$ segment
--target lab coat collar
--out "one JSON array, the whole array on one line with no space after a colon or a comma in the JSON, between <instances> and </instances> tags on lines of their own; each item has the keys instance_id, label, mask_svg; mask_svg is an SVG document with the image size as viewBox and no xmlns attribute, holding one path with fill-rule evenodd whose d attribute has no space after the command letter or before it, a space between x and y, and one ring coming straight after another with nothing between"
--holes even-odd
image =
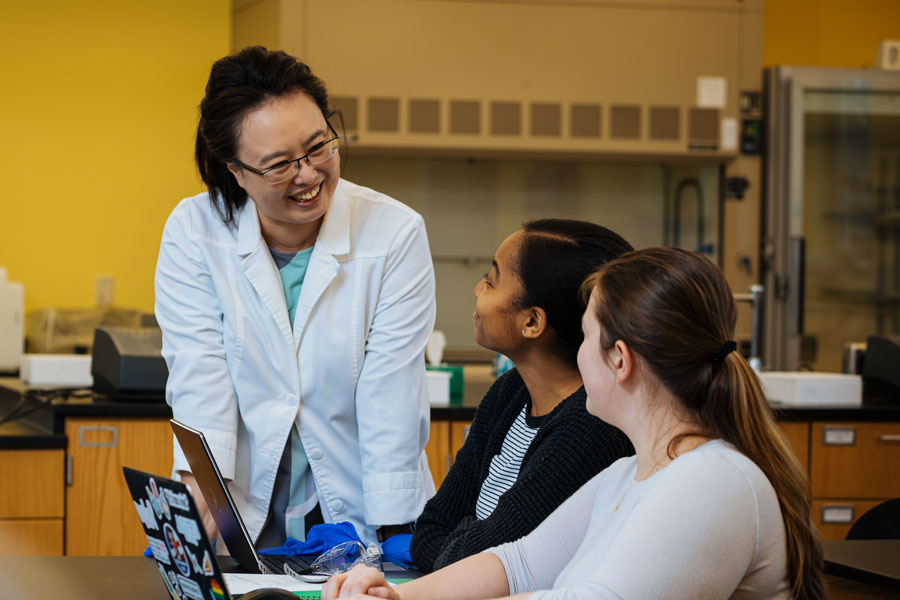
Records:
<instances>
[{"instance_id":1,"label":"lab coat collar","mask_svg":"<svg viewBox=\"0 0 900 600\"><path fill-rule=\"evenodd\" d=\"M344 192L345 185L344 180L339 179L329 208L324 218L323 223L316 240L316 251L334 255L345 255L350 253L350 202ZM240 210L237 220L238 226L238 242L237 251L239 256L244 257L253 252L265 243L262 237L258 214L255 203L250 197Z\"/></svg>"}]
</instances>

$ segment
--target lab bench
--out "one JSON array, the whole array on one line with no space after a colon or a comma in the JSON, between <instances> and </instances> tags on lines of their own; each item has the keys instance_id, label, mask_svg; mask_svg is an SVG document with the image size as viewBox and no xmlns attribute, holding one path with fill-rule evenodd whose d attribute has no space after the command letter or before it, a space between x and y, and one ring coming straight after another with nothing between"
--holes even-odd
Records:
<instances>
[{"instance_id":1,"label":"lab bench","mask_svg":"<svg viewBox=\"0 0 900 600\"><path fill-rule=\"evenodd\" d=\"M26 554L61 555L129 555L141 552L147 545L120 472L123 465L163 474L171 472L172 436L168 421L172 413L165 403L121 403L83 399L60 399L38 408L30 398L25 409L35 408L26 418L0 425L0 471L4 480L0 490L0 555ZM843 539L853 522L866 510L884 500L900 496L900 405L865 406L858 408L796 408L775 410L776 419L811 480L814 516L825 539ZM490 378L484 375L467 378L462 406L432 407L431 437L426 450L435 483L439 486L463 442L479 401L490 385ZM25 389L17 379L0 379L0 415L5 415L21 400Z\"/></svg>"}]
</instances>

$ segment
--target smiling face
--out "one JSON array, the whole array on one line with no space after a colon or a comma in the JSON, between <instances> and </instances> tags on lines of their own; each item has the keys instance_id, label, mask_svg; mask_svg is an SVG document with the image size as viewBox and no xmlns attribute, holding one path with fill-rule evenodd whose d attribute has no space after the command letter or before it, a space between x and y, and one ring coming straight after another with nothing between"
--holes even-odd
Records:
<instances>
[{"instance_id":1,"label":"smiling face","mask_svg":"<svg viewBox=\"0 0 900 600\"><path fill-rule=\"evenodd\" d=\"M582 377L587 396L586 407L588 412L609 422L613 422L610 416L615 408L611 402L616 384L616 374L608 359L607 353L601 348L601 326L596 316L597 310L598 294L596 290L591 295L589 303L582 319L582 327L584 334L584 339L579 349L577 359L578 367Z\"/></svg>"},{"instance_id":2,"label":"smiling face","mask_svg":"<svg viewBox=\"0 0 900 600\"><path fill-rule=\"evenodd\" d=\"M521 244L522 232L516 232L507 238L500 246L495 254L491 269L475 286L476 306L473 316L474 334L476 342L485 348L499 352L511 357L516 347L522 340L521 331L527 321L528 309L519 307L518 302L523 293L523 285L513 267Z\"/></svg>"},{"instance_id":3,"label":"smiling face","mask_svg":"<svg viewBox=\"0 0 900 600\"><path fill-rule=\"evenodd\" d=\"M330 205L340 174L340 162L336 155L323 163L312 166L306 160L300 161L300 169L294 177L278 184L268 184L264 177L234 164L228 165L239 184L256 203L263 235L272 247L284 244L273 243L273 239L282 240L291 238L291 231L300 232L310 230L315 233ZM240 162L260 171L304 155L314 146L332 137L324 116L312 99L300 90L285 96L272 99L243 116L239 135L237 157Z\"/></svg>"}]
</instances>

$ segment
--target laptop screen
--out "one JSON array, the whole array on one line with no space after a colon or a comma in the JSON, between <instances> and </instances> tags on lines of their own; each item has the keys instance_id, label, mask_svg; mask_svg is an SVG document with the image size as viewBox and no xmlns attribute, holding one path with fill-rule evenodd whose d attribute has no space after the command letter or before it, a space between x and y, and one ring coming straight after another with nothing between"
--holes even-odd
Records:
<instances>
[{"instance_id":1,"label":"laptop screen","mask_svg":"<svg viewBox=\"0 0 900 600\"><path fill-rule=\"evenodd\" d=\"M123 472L136 509L168 593L173 600L229 600L230 596L198 512L188 488L182 483L123 466Z\"/></svg>"}]
</instances>

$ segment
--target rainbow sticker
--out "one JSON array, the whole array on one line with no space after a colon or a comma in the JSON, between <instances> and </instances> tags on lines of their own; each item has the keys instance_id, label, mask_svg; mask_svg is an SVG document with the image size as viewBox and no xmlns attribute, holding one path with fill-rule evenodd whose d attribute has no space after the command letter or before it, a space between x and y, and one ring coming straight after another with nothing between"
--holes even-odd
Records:
<instances>
[{"instance_id":1,"label":"rainbow sticker","mask_svg":"<svg viewBox=\"0 0 900 600\"><path fill-rule=\"evenodd\" d=\"M216 579L212 578L210 581L210 590L212 594L214 600L226 600L226 596L224 591Z\"/></svg>"}]
</instances>

